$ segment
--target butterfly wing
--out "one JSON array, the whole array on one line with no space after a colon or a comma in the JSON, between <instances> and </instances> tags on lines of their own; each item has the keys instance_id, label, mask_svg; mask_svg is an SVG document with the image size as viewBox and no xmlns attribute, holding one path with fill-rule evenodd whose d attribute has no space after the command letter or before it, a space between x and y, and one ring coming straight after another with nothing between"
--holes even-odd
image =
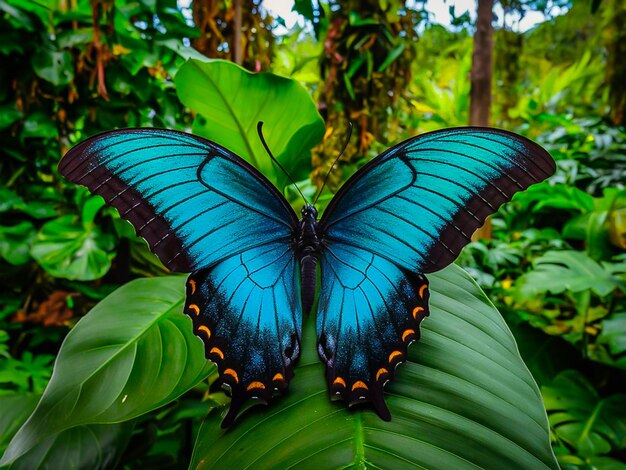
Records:
<instances>
[{"instance_id":1,"label":"butterfly wing","mask_svg":"<svg viewBox=\"0 0 626 470\"><path fill-rule=\"evenodd\" d=\"M300 343L302 316L300 300L299 269L292 249L283 242L273 242L263 246L250 249L221 262L212 268L193 273L188 277L185 310L192 318L195 332L205 343L206 355L218 365L221 378L216 385L223 383L231 390L231 406L221 426L227 427L233 422L241 406L250 397L258 398L267 403L275 392L284 391L293 375L293 368L300 352Z\"/></svg>"},{"instance_id":2,"label":"butterfly wing","mask_svg":"<svg viewBox=\"0 0 626 470\"><path fill-rule=\"evenodd\" d=\"M299 280L291 240L297 224L295 213L270 182L246 162L221 146L198 137L175 131L152 129L131 129L109 132L89 139L73 148L60 162L59 170L69 180L86 186L93 192L100 195L134 225L137 234L145 238L153 251L170 270L192 273L188 280L185 312L191 316L196 334L204 341L207 356L218 364L221 381L232 389L232 405L224 424L230 424L246 398L252 396L268 400L275 389L284 389L292 374L293 364L298 357L301 332L301 307L299 299Z\"/></svg>"},{"instance_id":3,"label":"butterfly wing","mask_svg":"<svg viewBox=\"0 0 626 470\"><path fill-rule=\"evenodd\" d=\"M326 247L321 259L321 275L322 283L318 306L317 326L319 355L327 366L327 379L331 393L339 396L351 403L367 400L372 402L379 415L387 421L391 418L383 398L383 385L393 377L395 366L405 358L408 344L419 337L419 323L428 313L428 283L425 276L408 271L382 257L365 250L348 245L334 243Z\"/></svg>"},{"instance_id":4,"label":"butterfly wing","mask_svg":"<svg viewBox=\"0 0 626 470\"><path fill-rule=\"evenodd\" d=\"M288 240L297 222L296 215L274 186L254 168L225 148L199 137L176 131L157 129L126 129L102 134L86 140L69 151L59 164L59 172L69 180L88 187L92 192L100 195L134 225L138 235L146 239L152 250L171 271L190 272L214 265L221 260L254 246L260 246L279 239Z\"/></svg>"},{"instance_id":5,"label":"butterfly wing","mask_svg":"<svg viewBox=\"0 0 626 470\"><path fill-rule=\"evenodd\" d=\"M527 139L505 131L483 128L458 128L429 133L406 141L388 150L362 168L341 188L324 213L319 225L325 251L321 260L322 283L317 318L318 350L327 367L327 376L330 388L349 401L372 400L381 417L388 418L388 412L381 402L382 382L392 378L394 365L404 356L407 341L417 337L419 322L428 312L426 278L410 273L429 273L443 268L456 258L473 233L490 214L517 192L550 176L555 170L554 162L546 151Z\"/></svg>"}]
</instances>

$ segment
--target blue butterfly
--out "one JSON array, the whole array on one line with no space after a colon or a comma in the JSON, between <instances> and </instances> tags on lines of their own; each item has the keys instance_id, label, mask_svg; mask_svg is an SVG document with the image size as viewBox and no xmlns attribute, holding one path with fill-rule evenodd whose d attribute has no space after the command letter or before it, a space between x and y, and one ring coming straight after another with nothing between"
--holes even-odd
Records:
<instances>
[{"instance_id":1,"label":"blue butterfly","mask_svg":"<svg viewBox=\"0 0 626 470\"><path fill-rule=\"evenodd\" d=\"M184 311L191 317L195 334L203 340L207 357L217 363L220 375L219 383L230 389L232 401L222 426L229 426L246 400L252 397L266 402L278 392L285 392L300 354L302 317L312 309L315 294L318 262L322 274L316 321L319 354L325 365L329 391L349 403L371 402L382 420L391 418L383 397L383 386L394 377L395 368L406 356L408 344L419 337L419 324L429 312L427 275L453 262L478 226L516 193L551 176L556 164L545 150L527 139L503 130L467 127L426 133L397 144L361 168L340 188L319 220L315 206L305 203L300 220L280 192L255 168L222 146L194 135L163 129L127 129L104 133L78 144L60 161L59 171L69 180L87 187L117 209L171 271L189 273Z\"/></svg>"}]
</instances>

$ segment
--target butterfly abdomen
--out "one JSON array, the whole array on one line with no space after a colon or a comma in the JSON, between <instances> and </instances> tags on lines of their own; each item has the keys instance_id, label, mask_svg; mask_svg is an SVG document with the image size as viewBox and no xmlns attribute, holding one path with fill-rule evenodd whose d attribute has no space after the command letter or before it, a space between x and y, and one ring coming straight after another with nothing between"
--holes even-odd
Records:
<instances>
[{"instance_id":1,"label":"butterfly abdomen","mask_svg":"<svg viewBox=\"0 0 626 470\"><path fill-rule=\"evenodd\" d=\"M300 259L301 269L301 278L302 282L301 289L301 293L303 312L306 314L310 313L314 299L316 287L316 270L318 258L314 253L309 255L305 255Z\"/></svg>"}]
</instances>

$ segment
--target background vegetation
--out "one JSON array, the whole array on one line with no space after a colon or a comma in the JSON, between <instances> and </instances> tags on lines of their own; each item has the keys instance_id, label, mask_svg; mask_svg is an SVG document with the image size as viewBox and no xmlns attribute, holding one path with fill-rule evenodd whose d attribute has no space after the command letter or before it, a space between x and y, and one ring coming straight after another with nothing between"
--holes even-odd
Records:
<instances>
[{"instance_id":1,"label":"background vegetation","mask_svg":"<svg viewBox=\"0 0 626 470\"><path fill-rule=\"evenodd\" d=\"M284 20L270 17L259 1L193 1L187 9L172 1L0 0L0 153L0 452L4 449L36 405L52 375L54 360L67 333L106 330L107 323L76 323L105 296L133 279L163 275L166 271L116 212L103 206L102 200L60 179L55 164L69 147L90 135L118 127L153 126L194 131L220 142L206 116L211 114L202 99L210 92L210 73L173 78L188 59L209 57L233 60L252 71L269 71L300 82L309 90L327 126L322 143L307 151L316 141L301 143L296 154L283 156L307 194L314 193L344 139L348 120L355 122L355 134L338 171L333 172L322 206L355 169L390 145L421 132L470 123L472 79L487 75L492 93L486 111L492 125L516 131L543 144L557 161L558 171L550 180L518 195L491 220L491 233L467 246L459 260L505 316L526 363L540 387L549 418L553 449L562 468L626 469L626 151L626 76L623 59L626 40L626 6L619 0L555 2L500 1L494 31L479 29L467 15L456 17L450 29L432 23L421 2L384 1L294 2L301 21L291 30L278 34ZM71 428L49 439L13 466L30 468L50 466L64 449L79 442L92 467L186 468L190 461L195 436L208 410L224 403L224 396L208 389L215 371L203 358L199 342L185 345L196 361L182 363L179 381L153 399L145 397L129 410L111 410L102 396L91 413L110 413L104 425L75 419ZM163 306L159 319L160 334L177 336L168 344L183 344L184 320ZM476 31L482 31L493 44L492 68L472 54ZM521 34L513 19L542 8L549 21ZM179 293L165 277L145 289L162 293L158 305L176 305ZM128 336L139 351L155 350L161 342L149 335ZM297 203L295 193L258 154L259 165ZM214 439L215 419L199 429L205 443ZM97 310L130 308L112 296ZM550 17L555 5L568 9L564 16ZM65 398L69 392L60 385L52 391ZM204 451L196 447L195 464Z\"/></svg>"}]
</instances>

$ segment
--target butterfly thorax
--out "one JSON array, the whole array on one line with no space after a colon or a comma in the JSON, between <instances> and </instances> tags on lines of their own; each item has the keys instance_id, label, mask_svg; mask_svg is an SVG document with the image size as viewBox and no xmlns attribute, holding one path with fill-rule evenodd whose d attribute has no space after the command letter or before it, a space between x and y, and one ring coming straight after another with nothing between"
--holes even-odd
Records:
<instances>
[{"instance_id":1,"label":"butterfly thorax","mask_svg":"<svg viewBox=\"0 0 626 470\"><path fill-rule=\"evenodd\" d=\"M307 203L302 209L302 218L300 222L300 229L297 238L297 247L298 257L300 262L302 287L301 292L303 311L306 313L310 312L315 294L316 284L316 268L318 259L320 255L320 242L317 233L317 211L315 207Z\"/></svg>"}]
</instances>

